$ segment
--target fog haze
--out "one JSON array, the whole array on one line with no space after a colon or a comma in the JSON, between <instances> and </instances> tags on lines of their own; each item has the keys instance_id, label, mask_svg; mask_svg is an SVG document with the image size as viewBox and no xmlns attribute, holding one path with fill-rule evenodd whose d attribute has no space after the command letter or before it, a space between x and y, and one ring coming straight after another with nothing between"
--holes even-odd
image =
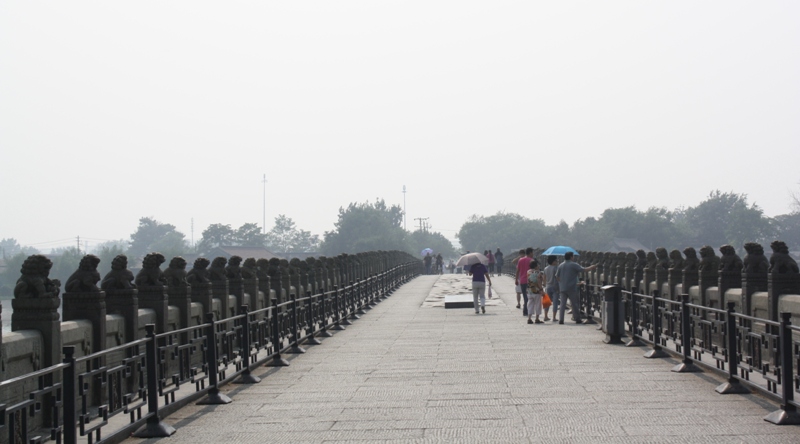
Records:
<instances>
[{"instance_id":1,"label":"fog haze","mask_svg":"<svg viewBox=\"0 0 800 444\"><path fill-rule=\"evenodd\" d=\"M770 216L790 212L790 192L800 190L800 2L372 2L4 2L0 3L0 235L42 249L73 244L76 236L97 241L128 238L144 215L175 226L194 241L209 224L262 223L262 176L266 174L266 229L279 213L293 218L298 227L319 234L332 229L340 206L379 198L402 206L405 185L408 230L420 216L450 239L470 215L514 212L552 224L599 215L605 208L630 206L679 208L698 204L714 189L746 194Z\"/></svg>"}]
</instances>

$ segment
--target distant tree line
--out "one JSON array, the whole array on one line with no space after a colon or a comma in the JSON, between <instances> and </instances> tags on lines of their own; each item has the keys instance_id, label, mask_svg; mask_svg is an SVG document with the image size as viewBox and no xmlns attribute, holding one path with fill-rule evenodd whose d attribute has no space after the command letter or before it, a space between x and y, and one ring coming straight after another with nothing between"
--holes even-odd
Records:
<instances>
[{"instance_id":1,"label":"distant tree line","mask_svg":"<svg viewBox=\"0 0 800 444\"><path fill-rule=\"evenodd\" d=\"M472 216L461 228L457 235L463 247L468 250L477 251L495 247L510 249L528 246L544 247L563 244L583 249L602 251L616 238L634 238L650 250L661 246L669 248L710 245L716 248L729 243L741 251L744 243L751 241L765 243L778 239L785 241L791 248L800 249L800 202L796 206L793 212L772 218L765 216L757 204L748 204L746 195L714 190L702 203L687 209L670 211L664 208L652 207L643 211L631 207L607 209L598 218L592 217L576 221L570 226L564 221L552 226L547 225L540 219L531 219L514 213L498 213L492 216Z\"/></svg>"},{"instance_id":2,"label":"distant tree line","mask_svg":"<svg viewBox=\"0 0 800 444\"><path fill-rule=\"evenodd\" d=\"M793 211L773 218L766 217L757 205L748 203L746 195L716 190L697 206L676 210L653 207L643 210L632 207L606 209L600 216L581 219L569 226L564 220L552 226L539 219L512 213L499 213L489 216L474 215L463 224L457 234L462 250L477 251L499 248L507 252L518 247L566 244L576 248L601 251L616 238L634 238L650 249L662 246L669 248L710 245L716 248L728 243L740 250L745 242L754 241L766 244L776 239L784 240L792 249L800 249L800 196L793 194ZM276 217L273 228L265 233L254 223L246 223L237 228L224 224L211 224L203 232L199 242L193 247L174 225L160 222L151 217L142 217L136 230L127 241L123 239L101 243L89 251L102 259L99 270L103 275L110 269L111 259L118 254L127 254L134 265L148 252L158 251L168 257L194 253L207 255L217 246L262 246L277 254L297 252L312 252L327 256L373 250L402 250L418 256L425 247L450 259L459 254L449 240L440 233L426 230L408 232L402 228L403 212L399 205L388 206L382 198L373 202L353 203L340 209L333 230L326 232L321 238L297 227L292 219L282 214ZM0 257L6 262L6 269L0 276L0 288L11 289L19 277L20 266L28 255L38 253L35 248L22 246L13 238L0 239ZM55 249L51 254L54 262L51 277L64 281L77 269L80 259L86 252L74 247Z\"/></svg>"}]
</instances>

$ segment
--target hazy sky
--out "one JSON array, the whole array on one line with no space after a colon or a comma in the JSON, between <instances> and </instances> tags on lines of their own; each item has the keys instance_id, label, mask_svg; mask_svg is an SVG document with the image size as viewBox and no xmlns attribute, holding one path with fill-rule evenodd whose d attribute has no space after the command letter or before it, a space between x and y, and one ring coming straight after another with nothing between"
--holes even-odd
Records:
<instances>
[{"instance_id":1,"label":"hazy sky","mask_svg":"<svg viewBox=\"0 0 800 444\"><path fill-rule=\"evenodd\" d=\"M90 2L2 1L0 11L0 233L41 249L73 244L76 235L94 242L129 237L143 215L175 225L196 240L209 224L262 223L262 176L266 174L267 229L279 213L293 218L299 227L318 234L333 228L339 207L380 197L402 206L404 185L409 230L417 217L428 217L433 228L451 238L470 215L514 212L552 224L598 215L609 207L686 207L698 204L714 189L746 194L770 216L789 212L790 190L800 191L800 2L672 1L481 1L368 1L218 2L182 1Z\"/></svg>"}]
</instances>

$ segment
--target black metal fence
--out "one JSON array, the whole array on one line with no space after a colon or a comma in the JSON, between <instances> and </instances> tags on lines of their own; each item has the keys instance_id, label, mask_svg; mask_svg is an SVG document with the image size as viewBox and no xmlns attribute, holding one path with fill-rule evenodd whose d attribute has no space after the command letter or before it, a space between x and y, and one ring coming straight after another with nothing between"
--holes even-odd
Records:
<instances>
[{"instance_id":1,"label":"black metal fence","mask_svg":"<svg viewBox=\"0 0 800 444\"><path fill-rule=\"evenodd\" d=\"M677 300L661 298L656 291L651 295L639 293L638 289L626 290L616 286L604 291L618 291L621 297L606 299L620 303L622 307L607 306L606 309L624 312L624 330L628 337L627 346L647 346L651 348L644 354L646 358L676 357L682 361L671 369L675 372L694 372L706 370L726 376L728 381L717 387L716 391L721 394L741 394L756 391L779 403L779 408L763 419L776 424L800 424L800 416L794 394L800 391L800 327L790 324L791 313L781 313L779 322L762 319L735 312L735 303L729 302L725 310L689 303L689 295L684 294ZM588 317L605 315L602 305L604 295L603 286L586 284L581 291L581 309Z\"/></svg>"},{"instance_id":2,"label":"black metal fence","mask_svg":"<svg viewBox=\"0 0 800 444\"><path fill-rule=\"evenodd\" d=\"M197 401L202 404L224 404L232 401L219 391L219 387L231 382L258 383L259 378L251 374L252 369L260 365L275 366L289 365L282 355L292 353L305 353L303 347L321 344L317 337L331 336L330 330L341 330L400 286L420 273L417 261L397 266L349 284L302 295L291 295L288 301L279 304L274 297L269 307L249 312L247 305L240 307L239 315L216 321L212 312L207 314L205 323L197 326L156 334L154 325L148 325L146 338L78 358L73 347L63 347L64 362L29 374L0 383L0 392L25 392L28 399L13 405L0 405L0 442L19 444L37 443L47 438L59 443L72 444L85 439L88 443L121 441L135 431L137 437L166 437L176 432L173 428L163 423L161 419L186 404ZM31 431L29 424L44 424L44 429ZM103 390L92 390L99 385Z\"/></svg>"}]
</instances>

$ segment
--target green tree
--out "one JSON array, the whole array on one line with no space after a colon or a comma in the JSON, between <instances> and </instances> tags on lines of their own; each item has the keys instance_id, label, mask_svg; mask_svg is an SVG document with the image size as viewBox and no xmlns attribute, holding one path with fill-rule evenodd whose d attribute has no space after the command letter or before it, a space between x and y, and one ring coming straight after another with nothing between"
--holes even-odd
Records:
<instances>
[{"instance_id":1,"label":"green tree","mask_svg":"<svg viewBox=\"0 0 800 444\"><path fill-rule=\"evenodd\" d=\"M267 243L272 251L282 253L286 253L292 249L294 239L293 239L297 232L297 228L295 222L290 218L280 213L275 219L274 227L267 233Z\"/></svg>"},{"instance_id":2,"label":"green tree","mask_svg":"<svg viewBox=\"0 0 800 444\"><path fill-rule=\"evenodd\" d=\"M189 246L185 239L185 235L179 232L174 225L162 223L152 218L144 217L139 220L139 225L136 231L131 236L130 246L128 250L129 257L129 261L134 262L136 259L141 260L146 254L154 251L164 254L168 261L173 257L184 254L189 250Z\"/></svg>"},{"instance_id":3,"label":"green tree","mask_svg":"<svg viewBox=\"0 0 800 444\"><path fill-rule=\"evenodd\" d=\"M291 251L296 252L315 252L319 249L321 242L319 235L314 234L312 235L309 231L303 230L297 230L292 237Z\"/></svg>"},{"instance_id":4,"label":"green tree","mask_svg":"<svg viewBox=\"0 0 800 444\"><path fill-rule=\"evenodd\" d=\"M16 239L12 238L3 238L0 242L0 258L8 258L18 254L19 253L24 253L28 255L32 255L40 252L36 248L25 246L21 246Z\"/></svg>"},{"instance_id":5,"label":"green tree","mask_svg":"<svg viewBox=\"0 0 800 444\"><path fill-rule=\"evenodd\" d=\"M766 242L773 232L769 219L763 216L763 211L755 204L748 204L746 195L729 192L724 193L716 190L711 192L706 200L686 211L686 224L691 233L691 245L710 245L716 248L725 244L730 244L737 248L742 248L743 244L750 241Z\"/></svg>"},{"instance_id":6,"label":"green tree","mask_svg":"<svg viewBox=\"0 0 800 444\"><path fill-rule=\"evenodd\" d=\"M262 247L266 245L267 237L256 223L245 223L237 229L234 235L234 241L236 245L252 247Z\"/></svg>"},{"instance_id":7,"label":"green tree","mask_svg":"<svg viewBox=\"0 0 800 444\"><path fill-rule=\"evenodd\" d=\"M800 212L792 212L794 213L776 216L773 220L774 231L776 238L785 242L789 247L793 251L800 249Z\"/></svg>"},{"instance_id":8,"label":"green tree","mask_svg":"<svg viewBox=\"0 0 800 444\"><path fill-rule=\"evenodd\" d=\"M197 251L201 254L208 254L213 249L220 246L232 245L235 234L230 225L222 224L211 224L203 231L201 239L197 245Z\"/></svg>"},{"instance_id":9,"label":"green tree","mask_svg":"<svg viewBox=\"0 0 800 444\"><path fill-rule=\"evenodd\" d=\"M499 247L506 252L531 246L537 247L552 243L552 228L547 227L543 220L537 219L529 219L518 214L497 212L497 214L488 217L473 215L462 226L457 234L462 249L481 252L488 249L494 250Z\"/></svg>"},{"instance_id":10,"label":"green tree","mask_svg":"<svg viewBox=\"0 0 800 444\"><path fill-rule=\"evenodd\" d=\"M338 218L334 225L335 229L324 234L324 239L320 247L322 253L329 256L344 253L354 253L375 250L409 250L406 240L406 232L402 228L402 207L395 205L388 207L383 199L376 199L375 203L352 203L346 208L340 208Z\"/></svg>"},{"instance_id":11,"label":"green tree","mask_svg":"<svg viewBox=\"0 0 800 444\"><path fill-rule=\"evenodd\" d=\"M0 296L11 296L17 281L21 276L21 267L24 261L29 255L25 252L18 252L12 256L5 256L6 267L2 274L0 274L0 288L4 289L5 294L0 294Z\"/></svg>"}]
</instances>

